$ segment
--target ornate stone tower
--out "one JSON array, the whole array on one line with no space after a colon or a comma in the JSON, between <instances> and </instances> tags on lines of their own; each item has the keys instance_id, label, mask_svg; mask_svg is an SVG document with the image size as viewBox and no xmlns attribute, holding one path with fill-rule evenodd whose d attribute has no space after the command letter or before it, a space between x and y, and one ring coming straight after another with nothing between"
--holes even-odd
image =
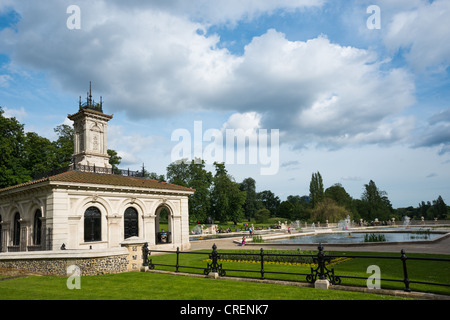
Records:
<instances>
[{"instance_id":1,"label":"ornate stone tower","mask_svg":"<svg viewBox=\"0 0 450 320\"><path fill-rule=\"evenodd\" d=\"M91 84L87 94L86 103L81 104L81 97L80 95L79 111L72 115L68 115L68 118L74 122L74 152L73 157L74 164L77 168L82 165L91 167L111 169L112 167L109 163L109 157L107 153L107 131L108 121L112 119L114 115L107 115L103 113L102 104L102 98L100 98L100 103L95 103L92 99Z\"/></svg>"}]
</instances>

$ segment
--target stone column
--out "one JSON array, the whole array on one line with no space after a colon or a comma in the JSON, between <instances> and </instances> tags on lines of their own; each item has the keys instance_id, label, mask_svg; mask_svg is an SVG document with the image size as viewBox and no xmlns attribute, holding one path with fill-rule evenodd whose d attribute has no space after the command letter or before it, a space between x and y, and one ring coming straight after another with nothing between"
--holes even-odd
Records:
<instances>
[{"instance_id":1,"label":"stone column","mask_svg":"<svg viewBox=\"0 0 450 320\"><path fill-rule=\"evenodd\" d=\"M107 217L108 229L108 239L109 247L111 248L115 248L120 247L121 243L122 240L123 242L123 234L121 231L122 223L121 225L122 218L117 215L113 215L115 216L109 216Z\"/></svg>"},{"instance_id":2,"label":"stone column","mask_svg":"<svg viewBox=\"0 0 450 320\"><path fill-rule=\"evenodd\" d=\"M125 240L120 243L121 247L126 247L128 251L127 262L128 260L128 266L127 270L136 272L141 271L146 271L140 269L143 269L143 261L142 248L147 241L145 241L136 237L132 237Z\"/></svg>"}]
</instances>

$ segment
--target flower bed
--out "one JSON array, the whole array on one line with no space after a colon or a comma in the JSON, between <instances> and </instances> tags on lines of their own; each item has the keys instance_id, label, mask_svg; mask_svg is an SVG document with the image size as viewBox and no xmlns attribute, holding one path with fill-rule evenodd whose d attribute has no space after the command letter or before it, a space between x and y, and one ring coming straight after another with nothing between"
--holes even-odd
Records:
<instances>
[{"instance_id":1,"label":"flower bed","mask_svg":"<svg viewBox=\"0 0 450 320\"><path fill-rule=\"evenodd\" d=\"M273 264L297 266L316 266L313 260L314 252L310 251L303 251L298 249L296 250L268 250L264 251L264 264ZM261 252L257 250L242 250L233 252L221 253L218 262L230 262L253 263L261 263ZM340 263L351 260L351 258L340 257L338 258L333 258L327 265L331 266ZM210 259L203 260L210 262Z\"/></svg>"}]
</instances>

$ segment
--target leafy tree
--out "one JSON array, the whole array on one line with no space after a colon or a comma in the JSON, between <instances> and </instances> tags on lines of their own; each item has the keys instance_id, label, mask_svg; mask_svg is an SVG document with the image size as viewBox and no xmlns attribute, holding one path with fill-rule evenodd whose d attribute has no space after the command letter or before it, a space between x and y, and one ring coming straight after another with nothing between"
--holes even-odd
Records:
<instances>
[{"instance_id":1,"label":"leafy tree","mask_svg":"<svg viewBox=\"0 0 450 320\"><path fill-rule=\"evenodd\" d=\"M294 204L286 200L284 201L282 201L278 207L278 215L280 218L284 218L288 219L293 220L292 218L294 214Z\"/></svg>"},{"instance_id":2,"label":"leafy tree","mask_svg":"<svg viewBox=\"0 0 450 320\"><path fill-rule=\"evenodd\" d=\"M25 168L24 148L25 140L24 129L23 125L18 122L16 118L10 118L4 117L4 111L0 106L0 184L0 188L4 188L13 185L19 184L31 180L31 172Z\"/></svg>"},{"instance_id":3,"label":"leafy tree","mask_svg":"<svg viewBox=\"0 0 450 320\"><path fill-rule=\"evenodd\" d=\"M317 173L313 173L312 176L310 183L310 199L312 207L312 208L323 199L324 195L324 190L322 177L318 171Z\"/></svg>"},{"instance_id":4,"label":"leafy tree","mask_svg":"<svg viewBox=\"0 0 450 320\"><path fill-rule=\"evenodd\" d=\"M243 181L240 185L240 189L241 191L245 191L247 195L245 202L243 206L245 218L249 220L254 217L258 209L262 209L262 208L261 204L257 201L256 186L256 181L252 178L247 178L243 180Z\"/></svg>"},{"instance_id":5,"label":"leafy tree","mask_svg":"<svg viewBox=\"0 0 450 320\"><path fill-rule=\"evenodd\" d=\"M441 196L439 194L439 197L435 200L433 200L433 204L427 211L427 219L431 220L435 218L442 219L446 219L447 217L448 211L447 206Z\"/></svg>"},{"instance_id":6,"label":"leafy tree","mask_svg":"<svg viewBox=\"0 0 450 320\"><path fill-rule=\"evenodd\" d=\"M276 216L278 213L278 207L280 206L281 202L278 196L276 196L273 192L269 190L267 190L257 193L257 200L260 204L262 208L265 208L269 210L271 214L271 216Z\"/></svg>"},{"instance_id":7,"label":"leafy tree","mask_svg":"<svg viewBox=\"0 0 450 320\"><path fill-rule=\"evenodd\" d=\"M246 196L246 192L239 189L239 184L235 182L233 178L227 174L224 163L215 163L216 173L213 180L213 186L211 198L211 207L214 218L221 221L233 221L235 225L242 220L244 214L243 205L245 202Z\"/></svg>"},{"instance_id":8,"label":"leafy tree","mask_svg":"<svg viewBox=\"0 0 450 320\"><path fill-rule=\"evenodd\" d=\"M429 202L428 200L426 204L423 200L419 205L419 214L418 214L420 218L422 217L427 218L427 212L431 205L430 200Z\"/></svg>"},{"instance_id":9,"label":"leafy tree","mask_svg":"<svg viewBox=\"0 0 450 320\"><path fill-rule=\"evenodd\" d=\"M259 209L255 214L254 218L255 218L256 223L263 223L267 222L270 217L270 211L264 208L263 209Z\"/></svg>"},{"instance_id":10,"label":"leafy tree","mask_svg":"<svg viewBox=\"0 0 450 320\"><path fill-rule=\"evenodd\" d=\"M25 137L24 143L23 164L26 169L33 175L35 173L50 172L53 168L58 167L57 162L57 147L49 139L41 137L37 134L33 132L28 132Z\"/></svg>"},{"instance_id":11,"label":"leafy tree","mask_svg":"<svg viewBox=\"0 0 450 320\"><path fill-rule=\"evenodd\" d=\"M286 218L292 220L307 220L309 217L309 213L307 209L308 207L308 202L306 201L306 197L301 197L297 195L289 195L286 201L281 202L278 208L278 216L281 218Z\"/></svg>"},{"instance_id":12,"label":"leafy tree","mask_svg":"<svg viewBox=\"0 0 450 320\"><path fill-rule=\"evenodd\" d=\"M194 194L189 197L189 212L191 219L200 221L204 221L208 218L208 214L211 210L211 187L213 180L212 173L205 170L205 163L202 159L202 161L192 161L189 165L188 171L189 175L188 182L189 187L196 190Z\"/></svg>"},{"instance_id":13,"label":"leafy tree","mask_svg":"<svg viewBox=\"0 0 450 320\"><path fill-rule=\"evenodd\" d=\"M74 145L74 128L68 125L63 124L58 126L53 130L59 135L57 139L54 143L55 148L56 164L59 164L54 168L60 168L67 167L71 164L73 159Z\"/></svg>"},{"instance_id":14,"label":"leafy tree","mask_svg":"<svg viewBox=\"0 0 450 320\"><path fill-rule=\"evenodd\" d=\"M151 172L147 171L143 166L142 170L143 174L143 177L160 181L161 182L165 182L165 178L164 175L155 173L157 172ZM111 161L110 162L111 164Z\"/></svg>"},{"instance_id":15,"label":"leafy tree","mask_svg":"<svg viewBox=\"0 0 450 320\"><path fill-rule=\"evenodd\" d=\"M316 205L311 211L311 219L314 221L318 221L325 222L327 219L329 223L334 223L344 219L350 215L350 211L343 206L339 205L331 198L325 197L318 203Z\"/></svg>"},{"instance_id":16,"label":"leafy tree","mask_svg":"<svg viewBox=\"0 0 450 320\"><path fill-rule=\"evenodd\" d=\"M118 173L119 167L118 167L122 159L115 150L108 149L107 152L110 158L109 160L109 164L111 164L113 169L113 172Z\"/></svg>"},{"instance_id":17,"label":"leafy tree","mask_svg":"<svg viewBox=\"0 0 450 320\"><path fill-rule=\"evenodd\" d=\"M170 183L182 186L188 187L189 181L189 166L186 159L182 159L171 163L167 168L167 174L166 172L167 181Z\"/></svg>"},{"instance_id":18,"label":"leafy tree","mask_svg":"<svg viewBox=\"0 0 450 320\"><path fill-rule=\"evenodd\" d=\"M388 220L393 213L393 209L386 192L378 189L374 181L370 180L369 184L365 184L365 190L363 193L361 199L364 205L359 208L363 211L359 211L362 218L373 222L376 218L381 221L384 220Z\"/></svg>"},{"instance_id":19,"label":"leafy tree","mask_svg":"<svg viewBox=\"0 0 450 320\"><path fill-rule=\"evenodd\" d=\"M337 183L332 186L326 189L324 193L324 196L331 199L335 201L337 205L345 207L347 210L351 212L353 219L357 220L358 219L359 221L359 214L358 214L354 200L346 191L344 187L341 184Z\"/></svg>"},{"instance_id":20,"label":"leafy tree","mask_svg":"<svg viewBox=\"0 0 450 320\"><path fill-rule=\"evenodd\" d=\"M196 190L194 194L189 197L189 212L191 220L204 221L211 215L211 186L213 182L213 178L212 173L207 171L205 168L205 162L200 159L194 159L189 164L186 158L172 163L167 167L167 176L168 182L179 185L191 188Z\"/></svg>"}]
</instances>

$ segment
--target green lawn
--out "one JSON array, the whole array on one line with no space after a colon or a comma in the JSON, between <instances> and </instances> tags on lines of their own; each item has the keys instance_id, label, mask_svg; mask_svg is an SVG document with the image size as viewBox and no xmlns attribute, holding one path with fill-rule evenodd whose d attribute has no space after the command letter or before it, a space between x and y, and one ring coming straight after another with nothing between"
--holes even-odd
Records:
<instances>
[{"instance_id":1,"label":"green lawn","mask_svg":"<svg viewBox=\"0 0 450 320\"><path fill-rule=\"evenodd\" d=\"M213 279L165 274L136 272L118 274L80 277L81 289L68 290L66 277L31 276L12 279L0 280L0 300L99 300L242 300L358 300L381 299L389 300L400 299L393 296L335 290L320 290L309 287L249 282L221 279ZM400 260L389 260L376 258L364 259L356 258L334 265L336 275L360 276L368 278L367 267L374 264L380 266L382 278L403 279L402 266ZM410 280L420 281L450 283L450 262L418 261L408 260L408 270ZM275 264L264 264L265 278L305 282L305 275L270 274L269 271L306 273L310 272L310 266ZM191 266L206 267L208 255L200 254L182 254L178 263L182 266ZM411 284L411 290L450 295L450 287ZM237 262L223 261L224 269L244 269L258 271L261 263ZM154 263L167 264L176 264L176 254L151 256ZM259 278L259 273L238 271L227 271L227 276ZM381 280L381 289L404 289L403 282L389 282ZM342 285L366 286L366 280L342 278ZM191 269L181 267L179 271L202 273L203 270ZM156 266L156 269L174 271L173 267ZM407 256L449 257L445 256L411 254ZM374 253L369 255L388 255ZM351 253L361 255L365 253ZM219 253L231 251L219 251Z\"/></svg>"},{"instance_id":2,"label":"green lawn","mask_svg":"<svg viewBox=\"0 0 450 320\"><path fill-rule=\"evenodd\" d=\"M338 264L334 266L335 274L341 276L352 276L363 277L364 279L341 278L343 285L349 285L366 287L367 283L367 278L372 274L366 273L369 266L376 265L380 267L381 275L381 279L392 279L403 280L403 270L401 261L398 259L364 258L355 258ZM409 281L417 281L450 284L450 262L407 260L408 274ZM264 264L265 279L274 279L306 282L306 275L298 275L272 274L269 271L309 274L311 266L296 266L280 264ZM180 257L179 265L186 266L206 267L208 255L188 254L182 254ZM441 294L450 295L450 287L419 284L411 283L410 288L414 291L427 292ZM260 270L260 263L236 262L221 261L224 269L245 270L252 270L256 271ZM169 255L151 256L153 263L166 264L175 265L177 256L170 254ZM389 289L404 290L404 282L396 282L381 280L381 289ZM261 275L257 272L233 271L227 271L227 276L248 277L258 278ZM399 254L393 253L360 253L356 252L351 254L355 255L388 256L399 257ZM450 258L446 255L407 254L409 257ZM193 272L202 273L202 270L184 268L180 268L179 271L184 272ZM175 271L174 267L157 266L155 269ZM230 252L233 250L218 250L219 253Z\"/></svg>"},{"instance_id":3,"label":"green lawn","mask_svg":"<svg viewBox=\"0 0 450 320\"><path fill-rule=\"evenodd\" d=\"M13 300L17 299L26 300L154 300L383 300L400 299L391 296L372 294L364 294L352 292L332 290L321 290L308 287L299 287L282 285L246 282L229 280L201 278L153 273L135 273L104 275L81 277L81 289L69 290L66 285L67 278L61 277L44 277L34 276L0 281L0 296L2 300Z\"/></svg>"}]
</instances>

